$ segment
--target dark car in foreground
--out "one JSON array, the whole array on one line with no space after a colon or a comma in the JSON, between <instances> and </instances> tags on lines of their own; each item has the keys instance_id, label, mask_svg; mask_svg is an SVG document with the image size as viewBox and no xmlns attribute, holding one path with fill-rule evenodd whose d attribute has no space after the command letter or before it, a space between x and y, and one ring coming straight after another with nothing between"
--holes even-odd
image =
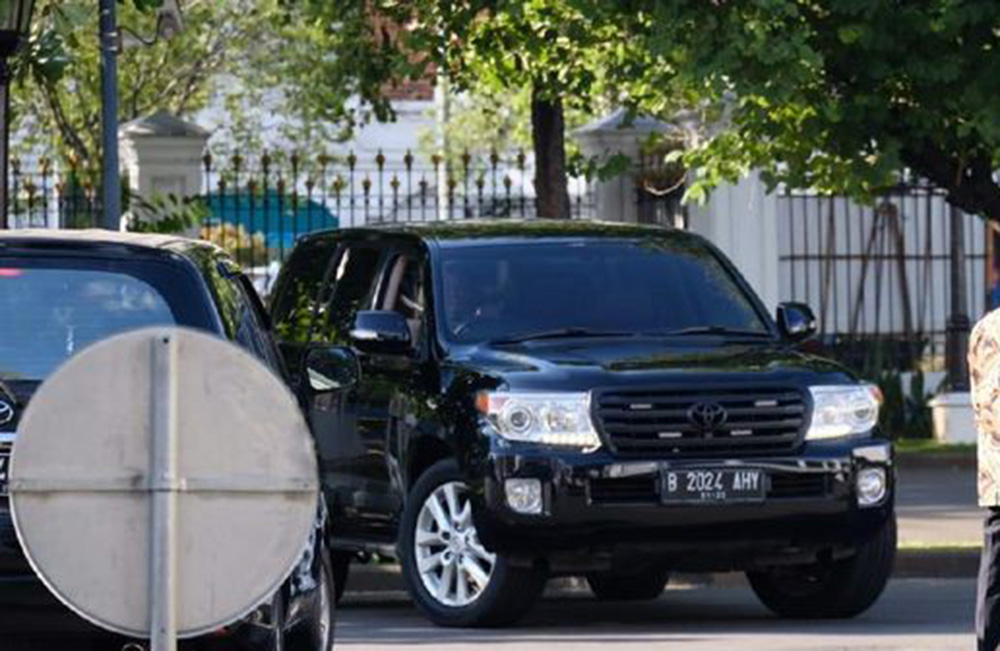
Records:
<instances>
[{"instance_id":1,"label":"dark car in foreground","mask_svg":"<svg viewBox=\"0 0 1000 651\"><path fill-rule=\"evenodd\" d=\"M892 447L877 427L880 394L843 367L797 349L815 330L813 315L803 304L782 304L773 319L737 270L711 243L686 232L620 224L533 221L447 224L321 233L303 238L279 278L273 298L274 325L317 437L324 490L333 523L334 567L344 577L351 557L376 552L398 555L410 594L428 617L440 625L473 626L510 623L528 611L549 576L584 575L598 599L647 599L660 595L672 571L744 571L763 603L784 617L850 617L867 609L880 595L891 572L896 543Z\"/></svg>"},{"instance_id":2,"label":"dark car in foreground","mask_svg":"<svg viewBox=\"0 0 1000 651\"><path fill-rule=\"evenodd\" d=\"M239 268L219 249L206 243L168 236L119 234L100 231L16 231L0 233L0 581L0 585L12 587L20 580L37 580L20 549L10 515L7 493L7 469L21 414L42 382L66 360L96 341L140 327L177 325L207 331L247 349L276 374L284 376L284 367L269 330L269 321L254 290ZM325 651L333 647L334 591L330 561L325 544L325 518L319 514L314 539L296 570L269 602L257 609L245 622L211 639L213 644L242 644L241 648ZM95 385L93 395L80 397L87 400L114 400Z\"/></svg>"}]
</instances>

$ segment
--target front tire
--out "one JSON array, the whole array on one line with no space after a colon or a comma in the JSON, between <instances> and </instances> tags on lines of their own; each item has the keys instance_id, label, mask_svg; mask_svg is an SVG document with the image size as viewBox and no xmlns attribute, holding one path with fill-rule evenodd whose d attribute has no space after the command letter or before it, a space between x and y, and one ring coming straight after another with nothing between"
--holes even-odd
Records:
<instances>
[{"instance_id":1,"label":"front tire","mask_svg":"<svg viewBox=\"0 0 1000 651\"><path fill-rule=\"evenodd\" d=\"M288 651L334 651L334 634L337 587L335 583L334 569L330 554L325 545L320 545L320 559L316 590L311 602L309 611L304 620L288 632L282 648Z\"/></svg>"},{"instance_id":2,"label":"front tire","mask_svg":"<svg viewBox=\"0 0 1000 651\"><path fill-rule=\"evenodd\" d=\"M448 627L479 627L502 626L515 622L531 608L544 588L545 574L534 568L511 566L504 555L491 553L482 546L472 519L469 495L456 462L447 459L434 465L422 475L410 493L400 527L400 553L403 574L409 593L420 610L436 625Z\"/></svg>"},{"instance_id":3,"label":"front tire","mask_svg":"<svg viewBox=\"0 0 1000 651\"><path fill-rule=\"evenodd\" d=\"M896 551L896 524L894 516L873 538L859 547L856 554L849 558L837 561L746 573L752 588L763 603L771 610L780 616L788 618L851 618L867 610L881 595L891 575Z\"/></svg>"}]
</instances>

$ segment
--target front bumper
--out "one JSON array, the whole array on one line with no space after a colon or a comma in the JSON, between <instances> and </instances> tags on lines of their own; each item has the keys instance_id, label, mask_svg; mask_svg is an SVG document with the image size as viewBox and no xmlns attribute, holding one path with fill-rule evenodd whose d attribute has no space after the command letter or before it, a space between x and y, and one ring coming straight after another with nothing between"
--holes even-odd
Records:
<instances>
[{"instance_id":1,"label":"front bumper","mask_svg":"<svg viewBox=\"0 0 1000 651\"><path fill-rule=\"evenodd\" d=\"M469 474L474 497L474 517L481 539L489 548L532 563L542 558L550 564L619 564L626 558L662 557L676 569L714 571L810 561L829 555L835 557L849 555L893 518L894 486L892 446L884 440L865 437L851 440L809 442L791 456L663 460L622 460L603 450L590 454L558 451L534 446L494 445L484 465ZM763 469L769 478L766 496L762 502L726 504L712 503L669 505L661 503L659 487L663 469L716 468L720 466ZM541 479L544 503L541 515L523 515L508 506L503 485L508 477ZM859 507L855 485L857 471L870 465L885 469L889 487L885 498L874 506Z\"/></svg>"}]
</instances>

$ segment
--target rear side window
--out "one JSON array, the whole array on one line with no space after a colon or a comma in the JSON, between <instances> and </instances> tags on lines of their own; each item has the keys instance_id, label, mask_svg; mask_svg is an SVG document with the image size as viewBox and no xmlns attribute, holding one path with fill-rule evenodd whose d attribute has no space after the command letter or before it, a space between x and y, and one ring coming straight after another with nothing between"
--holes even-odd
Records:
<instances>
[{"instance_id":1,"label":"rear side window","mask_svg":"<svg viewBox=\"0 0 1000 651\"><path fill-rule=\"evenodd\" d=\"M370 306L373 287L379 266L382 251L370 245L352 245L344 248L332 271L329 288L325 293L331 298L320 308L313 339L317 341L346 345L349 341L349 332L358 311Z\"/></svg>"},{"instance_id":2,"label":"rear side window","mask_svg":"<svg viewBox=\"0 0 1000 651\"><path fill-rule=\"evenodd\" d=\"M313 315L318 311L319 303L325 298L320 293L336 251L337 243L334 239L306 241L298 246L282 273L282 277L277 286L272 307L272 318L278 339L288 342L308 343L309 331L312 325Z\"/></svg>"},{"instance_id":3,"label":"rear side window","mask_svg":"<svg viewBox=\"0 0 1000 651\"><path fill-rule=\"evenodd\" d=\"M129 264L118 262L74 262L67 267L47 262L0 258L0 379L17 380L43 380L66 360L93 343L118 334L145 327L180 324L205 328L207 320L205 310L190 306L190 277L170 265L155 263Z\"/></svg>"}]
</instances>

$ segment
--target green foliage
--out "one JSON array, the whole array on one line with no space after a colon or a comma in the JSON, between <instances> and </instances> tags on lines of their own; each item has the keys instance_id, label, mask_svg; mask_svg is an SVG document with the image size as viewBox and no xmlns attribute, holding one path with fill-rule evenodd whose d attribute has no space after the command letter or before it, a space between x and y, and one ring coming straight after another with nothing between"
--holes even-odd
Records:
<instances>
[{"instance_id":1,"label":"green foliage","mask_svg":"<svg viewBox=\"0 0 1000 651\"><path fill-rule=\"evenodd\" d=\"M250 233L242 224L221 223L203 224L199 231L199 237L216 245L223 249L236 260L254 260L255 254L269 257L273 252L268 251L263 233L259 232Z\"/></svg>"},{"instance_id":2,"label":"green foliage","mask_svg":"<svg viewBox=\"0 0 1000 651\"><path fill-rule=\"evenodd\" d=\"M181 197L171 194L154 196L151 200L145 200L140 197L129 196L129 205L131 216L129 230L136 232L170 234L184 234L198 228L210 214L204 199Z\"/></svg>"},{"instance_id":3,"label":"green foliage","mask_svg":"<svg viewBox=\"0 0 1000 651\"><path fill-rule=\"evenodd\" d=\"M618 4L599 0L580 2L563 0L355 0L333 3L323 0L285 0L288 25L309 25L307 41L288 40L276 55L266 57L259 63L277 77L310 79L302 93L287 93L289 113L309 122L322 115L350 126L373 117L382 120L393 118L387 91L404 80L423 80L444 69L454 92L478 99L499 98L512 104L521 125L529 125L537 160L536 187L539 213L553 217L567 216L566 189L568 168L584 169L595 164L571 151L567 162L564 127L567 114L590 114L595 107L634 102L629 89L652 90L650 73L657 67L648 55L649 49L625 29ZM463 143L453 151L474 150L520 136L515 127L492 142ZM646 29L646 13L631 15L627 23L631 29ZM361 102L352 106L346 100L355 95Z\"/></svg>"},{"instance_id":4,"label":"green foliage","mask_svg":"<svg viewBox=\"0 0 1000 651\"><path fill-rule=\"evenodd\" d=\"M892 0L651 0L617 3L620 18L654 58L663 57L654 82L661 92L641 93L642 108L656 114L668 113L679 97L703 111L711 127L684 160L698 171L688 197L701 200L709 189L756 167L771 186L779 183L851 195L866 201L885 186L896 183L904 167L948 190L950 200L966 210L1000 219L1000 190L991 177L1000 160L1000 86L995 82L1000 74L1000 4L992 0L927 0L921 3ZM638 24L632 16L644 16Z\"/></svg>"},{"instance_id":5,"label":"green foliage","mask_svg":"<svg viewBox=\"0 0 1000 651\"><path fill-rule=\"evenodd\" d=\"M98 3L91 0L38 0L32 36L17 70L13 97L16 125L26 137L18 143L22 149L44 149L51 155L74 159L83 165L95 165L100 153L100 52L97 34ZM224 91L219 80L252 72L246 66L251 51L267 46L274 34L271 25L276 0L191 0L185 3L185 31L170 40L161 40L151 47L126 48L119 56L120 119L125 122L163 109L179 115L190 114L204 107L216 92ZM156 33L155 9L163 0L132 0L120 3L119 22L123 28L146 37Z\"/></svg>"},{"instance_id":6,"label":"green foliage","mask_svg":"<svg viewBox=\"0 0 1000 651\"><path fill-rule=\"evenodd\" d=\"M894 439L930 439L933 434L931 416L931 411L928 405L926 387L923 373L919 371L910 375L908 387L904 387L903 375L898 371L886 369L875 379L883 394L884 400L880 415L880 427Z\"/></svg>"}]
</instances>

